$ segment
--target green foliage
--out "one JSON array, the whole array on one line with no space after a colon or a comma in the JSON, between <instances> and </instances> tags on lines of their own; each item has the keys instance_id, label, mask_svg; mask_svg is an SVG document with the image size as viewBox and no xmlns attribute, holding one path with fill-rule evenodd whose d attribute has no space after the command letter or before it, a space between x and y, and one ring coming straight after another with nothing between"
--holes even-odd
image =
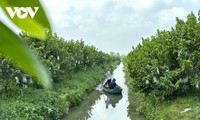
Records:
<instances>
[{"instance_id":1,"label":"green foliage","mask_svg":"<svg viewBox=\"0 0 200 120\"><path fill-rule=\"evenodd\" d=\"M67 110L69 106L67 101L64 101L56 97L59 94L54 91L32 90L33 91L28 90L24 91L21 91L21 93L18 93L14 91L11 92L15 92L15 94L11 93L7 93L3 100L7 101L6 104L4 104L6 102L1 102L1 106L5 105L3 106L5 107L0 111L2 111L1 115L2 119L6 119L4 118L11 119L25 119L23 120L31 119L29 120L35 119L33 120L40 119L45 119L52 118L57 119ZM4 95L6 94L1 94Z\"/></svg>"},{"instance_id":2,"label":"green foliage","mask_svg":"<svg viewBox=\"0 0 200 120\"><path fill-rule=\"evenodd\" d=\"M36 83L32 84L32 80L35 78L28 75L21 70L21 68L17 67L11 63L12 60L4 56L0 55L0 97L2 98L0 102L0 119L25 119L23 120L32 119L43 119L47 120L52 119L60 119L62 115L68 111L69 107L76 105L82 100L85 94L93 89L93 87L97 85L104 80L104 68L112 66L114 68L116 64L115 60L120 59L109 55L98 50L93 46L85 45L83 41L75 41L73 40L67 41L62 38L59 38L56 34L52 35L49 32L46 41L40 41L36 38L31 37L29 34L23 32L20 34L20 38L25 41L40 58L42 62L46 65L49 71L52 76L53 85L53 89L50 91L46 91L42 89L37 89L39 88ZM5 93L3 89L7 89ZM23 87L28 88L24 89ZM30 86L34 86L34 88Z\"/></svg>"},{"instance_id":3,"label":"green foliage","mask_svg":"<svg viewBox=\"0 0 200 120\"><path fill-rule=\"evenodd\" d=\"M84 99L84 97L85 93L90 91L104 79L104 70L100 68L96 67L95 68L91 68L85 71L85 70L80 71L75 73L69 73L65 75L62 75L61 80L62 78L62 82L54 84L54 88L53 89L49 91L41 89L33 89L33 88L14 90L8 90L7 93L1 91L0 95L1 99L0 104L0 119L29 120L36 120L40 119L49 120L56 120L60 119L64 115L63 114L68 112L70 106L72 106L77 105L80 101Z\"/></svg>"},{"instance_id":4,"label":"green foliage","mask_svg":"<svg viewBox=\"0 0 200 120\"><path fill-rule=\"evenodd\" d=\"M186 22L178 18L176 23L175 28L173 28L169 31L162 31L158 30L156 36L152 36L151 38L147 38L142 40L142 45L139 45L131 51L125 59L128 65L129 72L132 79L128 82L132 85L131 86L135 92L141 92L151 96L155 100L162 100L168 97L173 97L178 95L187 93L194 89L199 89L200 77L200 47L199 49L200 43L200 23L196 19L195 15L192 13L190 13L187 18Z\"/></svg>"},{"instance_id":5,"label":"green foliage","mask_svg":"<svg viewBox=\"0 0 200 120\"><path fill-rule=\"evenodd\" d=\"M129 102L130 102L128 114L131 114L133 110L134 111L137 111L144 115L148 120L170 120L168 119L177 120L187 120L191 119L193 120L197 120L200 118L199 113L200 110L199 103L200 96L199 95L198 90L194 91L190 91L190 93L183 95L180 96L175 99L165 100L161 102L157 101L150 96L147 96L143 93L138 93L132 92L132 85L128 83L132 81L132 78L130 78L130 77L126 67L127 67L127 64L125 62L125 68L127 84L130 89L129 90ZM186 112L182 112L187 108L191 108L191 110Z\"/></svg>"},{"instance_id":6,"label":"green foliage","mask_svg":"<svg viewBox=\"0 0 200 120\"><path fill-rule=\"evenodd\" d=\"M56 34L52 35L50 34L52 33L47 33L47 39L44 41L40 41L36 38L34 38L23 32L19 35L22 40L27 42L27 43L32 49L40 58L43 64L47 67L49 72L52 76L52 81L56 83L60 82L61 81L60 77L63 77L61 76L70 72L75 72L81 70L85 70L99 66L103 68L107 68L108 67L112 69L116 66L116 61L120 58L113 56L111 56L107 54L97 50L98 49L93 46L91 46L85 45L83 41L75 41L73 40L67 41L62 38L59 38ZM1 77L3 81L3 83L7 83L7 79L12 81L12 85L15 84L26 87L28 85L36 78L30 76L25 73L19 68L11 64L11 60L0 55L0 68L1 66L0 75L0 79ZM22 58L17 56L17 54L14 54L18 57L16 58ZM24 61L20 59L22 63ZM9 84L4 84L7 85L11 85ZM40 71L42 70L40 67Z\"/></svg>"},{"instance_id":7,"label":"green foliage","mask_svg":"<svg viewBox=\"0 0 200 120\"><path fill-rule=\"evenodd\" d=\"M21 39L15 34L5 25L0 20L0 26L1 30L0 35L1 36L0 43L0 53L1 53L5 56L9 57L12 61L20 67L21 67L26 71L32 76L37 78L37 82L43 86L45 88L51 88L50 77L45 68L39 61L39 60L35 55ZM19 1L13 0L1 0L0 3L1 6L4 11L9 19L17 26L26 32L27 32L35 37L42 39L46 37L45 29L47 28L47 29L51 30L50 24L40 3L38 0L29 2L31 1L17 0ZM21 19L15 16L12 20L9 16L8 12L6 11L6 7L19 7L21 6L33 7L37 6L40 9L34 19L31 19L29 15L26 19Z\"/></svg>"}]
</instances>

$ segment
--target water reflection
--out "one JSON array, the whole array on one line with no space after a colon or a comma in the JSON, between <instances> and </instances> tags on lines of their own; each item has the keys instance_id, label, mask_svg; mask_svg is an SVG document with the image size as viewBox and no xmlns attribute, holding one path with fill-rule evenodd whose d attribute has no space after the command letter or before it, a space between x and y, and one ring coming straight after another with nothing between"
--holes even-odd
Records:
<instances>
[{"instance_id":1,"label":"water reflection","mask_svg":"<svg viewBox=\"0 0 200 120\"><path fill-rule=\"evenodd\" d=\"M132 98L128 97L128 89L126 85L125 84L125 79L124 77L125 75L123 71L123 66L121 63L115 71L114 70L113 77L115 77L117 80L117 84L121 86L123 89L122 94L117 95L111 94L107 94L103 92L100 85L92 92L87 96L85 98L78 106L71 108L68 114L63 120L110 120L142 120L142 118L135 110L136 106L132 105L130 105L129 100L134 100L134 98Z\"/></svg>"},{"instance_id":2,"label":"water reflection","mask_svg":"<svg viewBox=\"0 0 200 120\"><path fill-rule=\"evenodd\" d=\"M70 109L70 110L66 117L63 118L63 120L86 120L91 117L92 113L93 106L96 104L98 104L98 101L102 99L100 97L102 94L103 93L98 91L94 91L92 92L87 96L85 98L80 104Z\"/></svg>"},{"instance_id":3,"label":"water reflection","mask_svg":"<svg viewBox=\"0 0 200 120\"><path fill-rule=\"evenodd\" d=\"M138 108L140 103L139 104L138 100L135 99L137 99L135 95L134 97L134 94L129 93L130 96L128 96L128 99L131 104L128 105L128 110L127 108L128 113L128 117L129 116L131 120L146 120L144 116L142 116L138 111L137 113L136 108Z\"/></svg>"},{"instance_id":4,"label":"water reflection","mask_svg":"<svg viewBox=\"0 0 200 120\"><path fill-rule=\"evenodd\" d=\"M117 95L109 94L104 94L101 96L103 96L105 103L105 104L107 110L110 106L111 107L115 108L117 104L118 102L119 104L119 102L122 98L123 97L122 94Z\"/></svg>"}]
</instances>

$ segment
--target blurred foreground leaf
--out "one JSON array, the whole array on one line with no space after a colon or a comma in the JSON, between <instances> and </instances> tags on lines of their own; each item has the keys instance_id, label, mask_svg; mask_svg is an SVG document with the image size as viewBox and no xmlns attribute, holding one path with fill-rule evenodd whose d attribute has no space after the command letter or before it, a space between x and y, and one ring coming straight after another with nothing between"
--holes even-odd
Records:
<instances>
[{"instance_id":1,"label":"blurred foreground leaf","mask_svg":"<svg viewBox=\"0 0 200 120\"><path fill-rule=\"evenodd\" d=\"M31 75L34 77L36 77L39 84L40 84L45 88L50 88L51 86L50 78L48 73L44 66L41 64L37 58L33 53L29 47L15 34L6 26L0 21L0 30L1 28L0 37L0 51L3 55L8 57L12 59L16 64L20 66L25 70Z\"/></svg>"}]
</instances>

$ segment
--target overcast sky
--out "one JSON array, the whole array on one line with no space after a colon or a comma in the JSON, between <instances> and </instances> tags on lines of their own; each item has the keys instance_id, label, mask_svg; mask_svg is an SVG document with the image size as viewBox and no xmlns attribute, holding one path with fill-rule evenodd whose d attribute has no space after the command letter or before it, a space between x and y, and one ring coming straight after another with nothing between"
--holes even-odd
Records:
<instances>
[{"instance_id":1,"label":"overcast sky","mask_svg":"<svg viewBox=\"0 0 200 120\"><path fill-rule=\"evenodd\" d=\"M99 49L109 53L111 51L118 52L122 54L126 54L132 50L132 46L137 46L141 41L142 37L146 38L156 34L157 29L163 29L168 30L175 25L175 18L177 17L181 18L185 20L187 16L192 10L196 16L200 7L200 0L56 0L41 0L46 9L48 15L51 20L52 25L53 29L59 36L64 38L68 40L72 39L77 40L83 39L86 44L93 45Z\"/></svg>"}]
</instances>

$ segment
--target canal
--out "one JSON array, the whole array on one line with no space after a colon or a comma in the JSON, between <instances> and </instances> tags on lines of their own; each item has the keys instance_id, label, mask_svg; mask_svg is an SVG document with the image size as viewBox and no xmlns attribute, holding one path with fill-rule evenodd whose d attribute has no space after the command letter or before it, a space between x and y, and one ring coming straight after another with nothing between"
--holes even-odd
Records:
<instances>
[{"instance_id":1,"label":"canal","mask_svg":"<svg viewBox=\"0 0 200 120\"><path fill-rule=\"evenodd\" d=\"M96 89L86 96L82 102L78 105L77 106L70 109L68 114L64 118L63 120L144 120L144 119L140 114L136 112L135 108L133 108L131 107L136 105L130 105L129 100L130 99L135 99L133 98L128 96L128 88L126 84L125 83L125 74L123 71L123 65L122 63L114 70L113 74L113 78L116 78L116 83L123 88L122 94L118 95L107 94L102 91L102 85L97 86Z\"/></svg>"}]
</instances>

